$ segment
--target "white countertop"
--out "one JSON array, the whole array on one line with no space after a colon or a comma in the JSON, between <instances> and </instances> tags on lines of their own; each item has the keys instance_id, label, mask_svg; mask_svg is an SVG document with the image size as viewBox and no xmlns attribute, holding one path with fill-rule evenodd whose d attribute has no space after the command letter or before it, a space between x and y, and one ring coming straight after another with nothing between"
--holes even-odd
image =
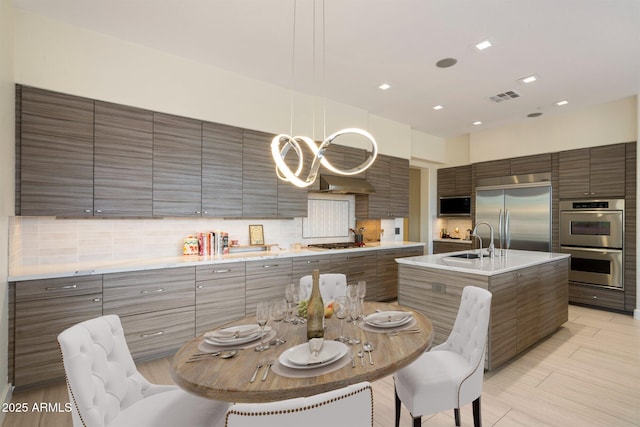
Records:
<instances>
[{"instance_id":1,"label":"white countertop","mask_svg":"<svg viewBox=\"0 0 640 427\"><path fill-rule=\"evenodd\" d=\"M504 255L493 258L486 256L482 259L470 259L454 258L450 255L472 252L476 251L463 251L451 252L440 254L401 258L396 260L397 263L414 266L475 274L486 276L490 276L520 269L553 261L569 257L569 254L514 250L511 249L504 251Z\"/></svg>"},{"instance_id":2,"label":"white countertop","mask_svg":"<svg viewBox=\"0 0 640 427\"><path fill-rule=\"evenodd\" d=\"M157 258L150 258L112 261L103 263L95 262L68 264L27 265L11 269L8 278L9 283L28 280L93 275L122 272L216 264L221 264L231 262L251 261L308 256L326 255L349 252L357 252L410 247L424 246L424 243L416 242L393 242L367 243L365 247L342 249L334 249L304 248L298 251L282 250L233 253L225 256L181 256Z\"/></svg>"},{"instance_id":3,"label":"white countertop","mask_svg":"<svg viewBox=\"0 0 640 427\"><path fill-rule=\"evenodd\" d=\"M454 243L471 244L472 242L472 240L457 239L447 238L434 238L433 241L436 242L447 242Z\"/></svg>"}]
</instances>

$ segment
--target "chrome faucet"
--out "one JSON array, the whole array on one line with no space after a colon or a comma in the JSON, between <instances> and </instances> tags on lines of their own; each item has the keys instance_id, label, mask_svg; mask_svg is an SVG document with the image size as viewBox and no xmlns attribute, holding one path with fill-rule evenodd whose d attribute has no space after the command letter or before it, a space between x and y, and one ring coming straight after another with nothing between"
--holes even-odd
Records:
<instances>
[{"instance_id":1,"label":"chrome faucet","mask_svg":"<svg viewBox=\"0 0 640 427\"><path fill-rule=\"evenodd\" d=\"M480 246L479 251L479 259L481 260L483 259L482 248L482 240L480 236L477 234L473 233L469 236L472 237L476 237L479 241Z\"/></svg>"},{"instance_id":2,"label":"chrome faucet","mask_svg":"<svg viewBox=\"0 0 640 427\"><path fill-rule=\"evenodd\" d=\"M475 225L475 226L472 232L472 235L476 235L479 239L479 236L477 236L477 230L479 226L484 224L485 225L489 227L490 231L490 243L488 249L489 254L492 259L495 257L494 234L494 229L492 225L486 222L480 222ZM480 253L482 253L482 241L480 238Z\"/></svg>"}]
</instances>

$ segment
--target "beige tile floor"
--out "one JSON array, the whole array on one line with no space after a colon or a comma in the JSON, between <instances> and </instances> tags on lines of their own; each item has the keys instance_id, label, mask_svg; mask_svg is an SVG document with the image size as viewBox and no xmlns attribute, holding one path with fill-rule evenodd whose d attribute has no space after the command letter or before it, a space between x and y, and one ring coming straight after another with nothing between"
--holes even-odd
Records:
<instances>
[{"instance_id":1,"label":"beige tile floor","mask_svg":"<svg viewBox=\"0 0 640 427\"><path fill-rule=\"evenodd\" d=\"M631 316L575 306L569 306L569 321L554 334L518 358L497 370L485 373L484 388L482 399L483 422L485 426L511 427L516 426L579 426L610 427L640 426L640 322ZM393 382L390 376L374 383L374 426L379 427L393 426ZM3 427L71 426L71 417L65 413L6 413ZM25 402L29 404L43 402L64 404L68 400L64 383L58 383L47 387L14 393L12 402ZM168 358L164 358L142 364L138 368L150 381L158 383L171 383ZM454 426L453 410L423 417L422 426ZM463 427L473 425L470 403L461 409ZM400 426L407 427L412 424L407 410L403 409Z\"/></svg>"}]
</instances>

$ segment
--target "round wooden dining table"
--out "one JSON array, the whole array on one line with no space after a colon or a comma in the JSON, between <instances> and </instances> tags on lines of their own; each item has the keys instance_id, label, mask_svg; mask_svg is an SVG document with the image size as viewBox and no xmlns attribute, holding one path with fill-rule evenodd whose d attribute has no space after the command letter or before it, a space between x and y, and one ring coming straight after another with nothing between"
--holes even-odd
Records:
<instances>
[{"instance_id":1,"label":"round wooden dining table","mask_svg":"<svg viewBox=\"0 0 640 427\"><path fill-rule=\"evenodd\" d=\"M316 373L311 369L296 377L280 375L272 368L263 382L265 364L259 369L254 382L249 382L259 364L271 361L277 364L279 356L289 348L307 342L306 324L297 325L281 322L280 334L287 342L258 353L251 347L242 349L233 357L225 359L218 357L200 357L194 363L191 356L202 353L203 334L186 343L177 353L171 363L171 375L177 385L190 392L208 398L231 402L260 403L314 395L363 381L374 381L389 375L414 361L431 345L434 336L432 324L426 316L414 310L393 303L365 302L363 308L364 314L379 311L405 311L413 313L411 328L394 336L384 329L377 330L348 323L344 325L345 335L358 337L361 343L351 346L356 355L354 368L351 360L344 360L341 367L330 372ZM332 340L340 335L340 321L334 317L325 321L325 340ZM362 350L364 341L371 343L374 349L370 354L374 364L370 364L368 353L364 352L364 359L358 358L357 353ZM255 316L249 316L222 326L227 327L240 325L255 324Z\"/></svg>"}]
</instances>

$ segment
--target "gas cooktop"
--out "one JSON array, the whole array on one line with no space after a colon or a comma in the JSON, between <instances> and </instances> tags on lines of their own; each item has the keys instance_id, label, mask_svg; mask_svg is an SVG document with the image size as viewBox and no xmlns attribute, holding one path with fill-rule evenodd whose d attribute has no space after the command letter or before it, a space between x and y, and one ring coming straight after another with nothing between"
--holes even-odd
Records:
<instances>
[{"instance_id":1,"label":"gas cooktop","mask_svg":"<svg viewBox=\"0 0 640 427\"><path fill-rule=\"evenodd\" d=\"M356 248L359 246L354 242L338 242L334 243L330 243L314 244L310 244L307 246L313 248L330 249L339 249L352 248Z\"/></svg>"}]
</instances>

